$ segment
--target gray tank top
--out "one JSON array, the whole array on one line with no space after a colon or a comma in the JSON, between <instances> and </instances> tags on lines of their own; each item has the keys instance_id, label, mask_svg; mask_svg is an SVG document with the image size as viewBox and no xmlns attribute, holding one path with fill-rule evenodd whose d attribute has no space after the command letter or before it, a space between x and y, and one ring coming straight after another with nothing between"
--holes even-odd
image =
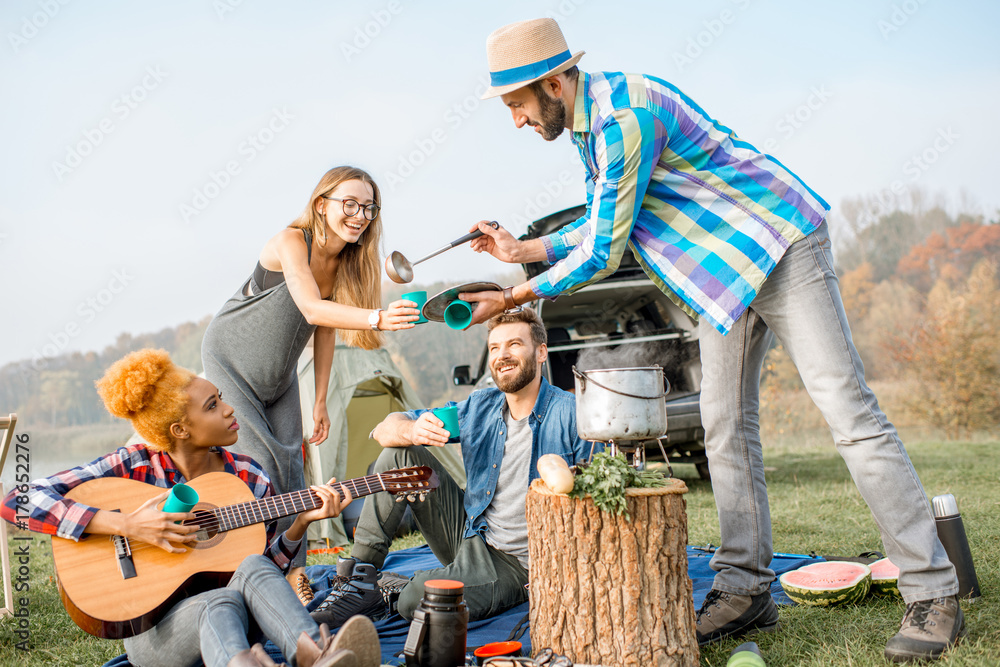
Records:
<instances>
[{"instance_id":1,"label":"gray tank top","mask_svg":"<svg viewBox=\"0 0 1000 667\"><path fill-rule=\"evenodd\" d=\"M246 391L251 391L267 406L285 393L291 384L297 382L297 361L317 326L307 322L291 296L281 272L269 272L281 276L281 281L256 293L248 292L252 277L223 306L207 328L203 345L203 355L209 355ZM304 230L307 247L311 247L311 235Z\"/></svg>"}]
</instances>

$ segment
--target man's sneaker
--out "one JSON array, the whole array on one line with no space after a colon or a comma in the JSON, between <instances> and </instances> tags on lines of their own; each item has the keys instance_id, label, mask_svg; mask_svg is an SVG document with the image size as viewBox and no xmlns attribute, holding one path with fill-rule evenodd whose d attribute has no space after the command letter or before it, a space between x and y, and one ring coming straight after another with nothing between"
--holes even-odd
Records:
<instances>
[{"instance_id":1,"label":"man's sneaker","mask_svg":"<svg viewBox=\"0 0 1000 667\"><path fill-rule=\"evenodd\" d=\"M729 637L758 632L769 632L775 630L778 624L778 610L768 591L754 596L737 595L713 589L707 596L696 617L696 633L699 646Z\"/></svg>"},{"instance_id":2,"label":"man's sneaker","mask_svg":"<svg viewBox=\"0 0 1000 667\"><path fill-rule=\"evenodd\" d=\"M964 616L955 595L912 603L907 606L899 632L888 640L884 654L888 660L896 662L905 662L917 660L930 660L939 658L944 651L955 644L964 633Z\"/></svg>"},{"instance_id":3,"label":"man's sneaker","mask_svg":"<svg viewBox=\"0 0 1000 667\"><path fill-rule=\"evenodd\" d=\"M339 558L336 568L337 574L332 580L332 587L328 596L311 614L317 624L325 623L332 628L340 627L349 617L356 615L366 616L374 620L378 620L386 616L386 606L377 582L378 572L372 564L358 563L352 558Z\"/></svg>"}]
</instances>

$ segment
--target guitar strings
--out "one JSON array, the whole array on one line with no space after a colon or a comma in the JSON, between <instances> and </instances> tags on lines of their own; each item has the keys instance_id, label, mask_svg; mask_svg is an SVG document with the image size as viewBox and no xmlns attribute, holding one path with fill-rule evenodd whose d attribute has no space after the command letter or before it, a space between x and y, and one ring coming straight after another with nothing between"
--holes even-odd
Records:
<instances>
[{"instance_id":1,"label":"guitar strings","mask_svg":"<svg viewBox=\"0 0 1000 667\"><path fill-rule=\"evenodd\" d=\"M286 499L290 500L293 511L283 516L299 514L321 506L321 502L310 507L304 504L306 500L319 501L319 495L310 488L300 490L277 496L272 496L209 510L196 510L201 516L181 524L209 530L217 529L226 521L233 519L242 521L249 517L256 520L229 528L234 529L258 523L266 523L283 517L265 517L257 511L259 507L270 505L277 508L277 502L281 501L281 511L287 510ZM323 486L328 486L337 489L341 501L346 497L344 491L349 484L352 488L352 499L383 490L389 490L384 482L399 484L400 473L412 469L399 469L385 472ZM128 540L131 552L148 548L160 548L159 546L145 542ZM367 488L367 493L358 493L361 481ZM297 502L302 502L304 506L299 510ZM403 484L413 484L414 480L408 480ZM372 481L378 483L376 487L372 486Z\"/></svg>"}]
</instances>

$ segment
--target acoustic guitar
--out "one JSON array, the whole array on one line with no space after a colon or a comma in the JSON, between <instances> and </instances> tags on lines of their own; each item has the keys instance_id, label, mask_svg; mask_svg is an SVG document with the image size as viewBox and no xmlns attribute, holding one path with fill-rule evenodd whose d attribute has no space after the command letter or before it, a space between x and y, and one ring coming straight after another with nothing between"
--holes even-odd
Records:
<instances>
[{"instance_id":1,"label":"acoustic guitar","mask_svg":"<svg viewBox=\"0 0 1000 667\"><path fill-rule=\"evenodd\" d=\"M172 554L152 545L118 536L86 534L78 541L53 536L52 546L58 586L63 603L72 620L83 630L97 637L119 639L133 636L151 628L182 598L226 585L246 556L264 553L267 546L265 523L322 506L321 498L311 488L258 500L241 478L225 472L204 473L187 484L198 492L200 502L191 510L198 516L184 524L200 526L197 542L185 545L186 553ZM149 500L165 492L164 488L125 478L101 478L85 482L70 490L65 497L100 509L130 513ZM343 499L347 488L355 498L383 491L397 495L397 501L422 499L438 485L438 477L430 467L422 466L384 472L333 484Z\"/></svg>"}]
</instances>

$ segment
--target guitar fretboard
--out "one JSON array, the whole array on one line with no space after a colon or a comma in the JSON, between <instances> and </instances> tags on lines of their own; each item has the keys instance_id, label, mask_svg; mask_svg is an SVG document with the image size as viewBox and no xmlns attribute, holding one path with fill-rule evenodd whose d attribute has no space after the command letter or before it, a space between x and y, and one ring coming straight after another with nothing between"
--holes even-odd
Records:
<instances>
[{"instance_id":1,"label":"guitar fretboard","mask_svg":"<svg viewBox=\"0 0 1000 667\"><path fill-rule=\"evenodd\" d=\"M218 508L211 511L219 521L218 531L227 531L258 523L271 521L283 517L311 510L321 506L322 501L319 495L309 488L281 495ZM353 498L356 498L387 490L381 474L375 474L336 483L330 486L337 491L341 500L346 497L345 489L349 489Z\"/></svg>"}]
</instances>

